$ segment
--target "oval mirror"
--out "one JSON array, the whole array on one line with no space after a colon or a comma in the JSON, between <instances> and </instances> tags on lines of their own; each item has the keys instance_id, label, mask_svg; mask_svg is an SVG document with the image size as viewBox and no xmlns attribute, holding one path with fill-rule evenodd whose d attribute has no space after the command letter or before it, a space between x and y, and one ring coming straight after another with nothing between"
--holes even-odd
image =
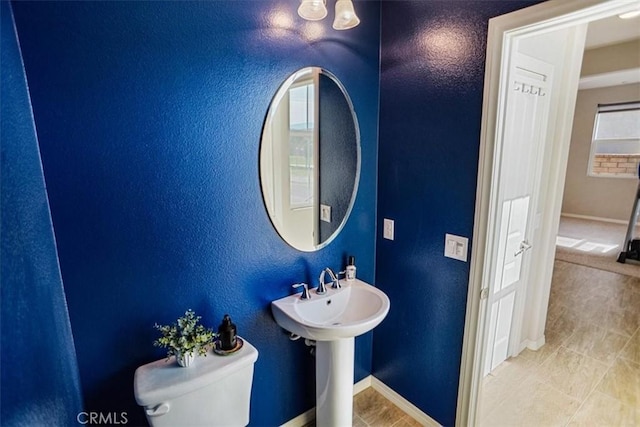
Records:
<instances>
[{"instance_id":1,"label":"oval mirror","mask_svg":"<svg viewBox=\"0 0 640 427\"><path fill-rule=\"evenodd\" d=\"M360 145L357 121L352 104L343 86L334 75L318 67L307 67L294 73L281 85L271 103L262 133L260 155L260 176L263 199L271 221L279 234L288 244L302 251L313 251L322 248L336 237L344 225L352 208L357 190L360 168Z\"/></svg>"}]
</instances>

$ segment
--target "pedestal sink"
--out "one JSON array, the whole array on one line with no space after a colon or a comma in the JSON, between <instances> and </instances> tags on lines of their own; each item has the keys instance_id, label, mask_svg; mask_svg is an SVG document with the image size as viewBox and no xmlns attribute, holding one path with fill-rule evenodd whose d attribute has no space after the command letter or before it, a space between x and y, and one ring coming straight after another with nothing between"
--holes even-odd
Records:
<instances>
[{"instance_id":1,"label":"pedestal sink","mask_svg":"<svg viewBox=\"0 0 640 427\"><path fill-rule=\"evenodd\" d=\"M315 290L310 290L311 299L301 299L299 293L272 302L271 307L276 322L284 329L294 334L316 341L316 423L317 427L350 426L352 422L354 357L354 338L373 329L385 318L389 310L390 302L387 296L380 290L357 279L350 282L340 280L342 288L334 289L327 286L327 294L317 295Z\"/></svg>"}]
</instances>

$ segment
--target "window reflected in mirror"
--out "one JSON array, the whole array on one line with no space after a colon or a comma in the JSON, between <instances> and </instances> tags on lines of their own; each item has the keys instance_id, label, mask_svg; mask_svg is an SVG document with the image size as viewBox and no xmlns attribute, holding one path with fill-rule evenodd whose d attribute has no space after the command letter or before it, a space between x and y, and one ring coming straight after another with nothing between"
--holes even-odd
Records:
<instances>
[{"instance_id":1,"label":"window reflected in mirror","mask_svg":"<svg viewBox=\"0 0 640 427\"><path fill-rule=\"evenodd\" d=\"M359 134L356 117L346 91L334 75L317 67L309 67L298 71L289 77L278 90L270 106L262 133L260 155L260 172L261 186L266 209L273 225L281 237L294 248L304 251L315 251L326 245L338 235L350 213L357 189L360 157Z\"/></svg>"},{"instance_id":2,"label":"window reflected in mirror","mask_svg":"<svg viewBox=\"0 0 640 427\"><path fill-rule=\"evenodd\" d=\"M314 183L314 173L317 169L314 165L315 151L315 125L314 85L312 80L291 88L288 92L289 98L289 133L288 137L289 145L289 172L290 194L290 209L313 207Z\"/></svg>"}]
</instances>

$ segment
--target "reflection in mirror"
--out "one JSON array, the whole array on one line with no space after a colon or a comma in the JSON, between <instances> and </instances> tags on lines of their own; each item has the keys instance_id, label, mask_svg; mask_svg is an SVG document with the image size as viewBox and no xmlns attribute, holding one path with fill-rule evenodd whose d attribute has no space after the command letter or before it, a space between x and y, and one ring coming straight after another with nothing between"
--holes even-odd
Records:
<instances>
[{"instance_id":1,"label":"reflection in mirror","mask_svg":"<svg viewBox=\"0 0 640 427\"><path fill-rule=\"evenodd\" d=\"M340 231L346 221L354 202L359 175L360 156L359 135L356 117L346 92L335 76L317 67L307 67L291 75L279 89L270 106L262 133L260 156L260 175L263 198L272 223L282 238L294 248L304 251L314 251L328 244Z\"/></svg>"}]
</instances>

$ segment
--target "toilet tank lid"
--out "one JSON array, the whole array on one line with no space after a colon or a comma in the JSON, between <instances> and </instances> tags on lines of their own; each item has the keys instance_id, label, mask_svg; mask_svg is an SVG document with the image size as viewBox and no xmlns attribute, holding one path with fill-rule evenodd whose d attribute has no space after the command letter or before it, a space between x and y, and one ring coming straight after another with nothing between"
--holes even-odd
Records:
<instances>
[{"instance_id":1,"label":"toilet tank lid","mask_svg":"<svg viewBox=\"0 0 640 427\"><path fill-rule=\"evenodd\" d=\"M173 356L167 360L166 358L141 366L136 371L134 377L134 392L137 403L141 406L154 406L160 403L168 401L206 386L242 369L247 368L257 360L258 350L245 340L243 347L235 353L225 356L219 356L209 350L206 357L198 357L193 366L187 368L178 366Z\"/></svg>"}]
</instances>

